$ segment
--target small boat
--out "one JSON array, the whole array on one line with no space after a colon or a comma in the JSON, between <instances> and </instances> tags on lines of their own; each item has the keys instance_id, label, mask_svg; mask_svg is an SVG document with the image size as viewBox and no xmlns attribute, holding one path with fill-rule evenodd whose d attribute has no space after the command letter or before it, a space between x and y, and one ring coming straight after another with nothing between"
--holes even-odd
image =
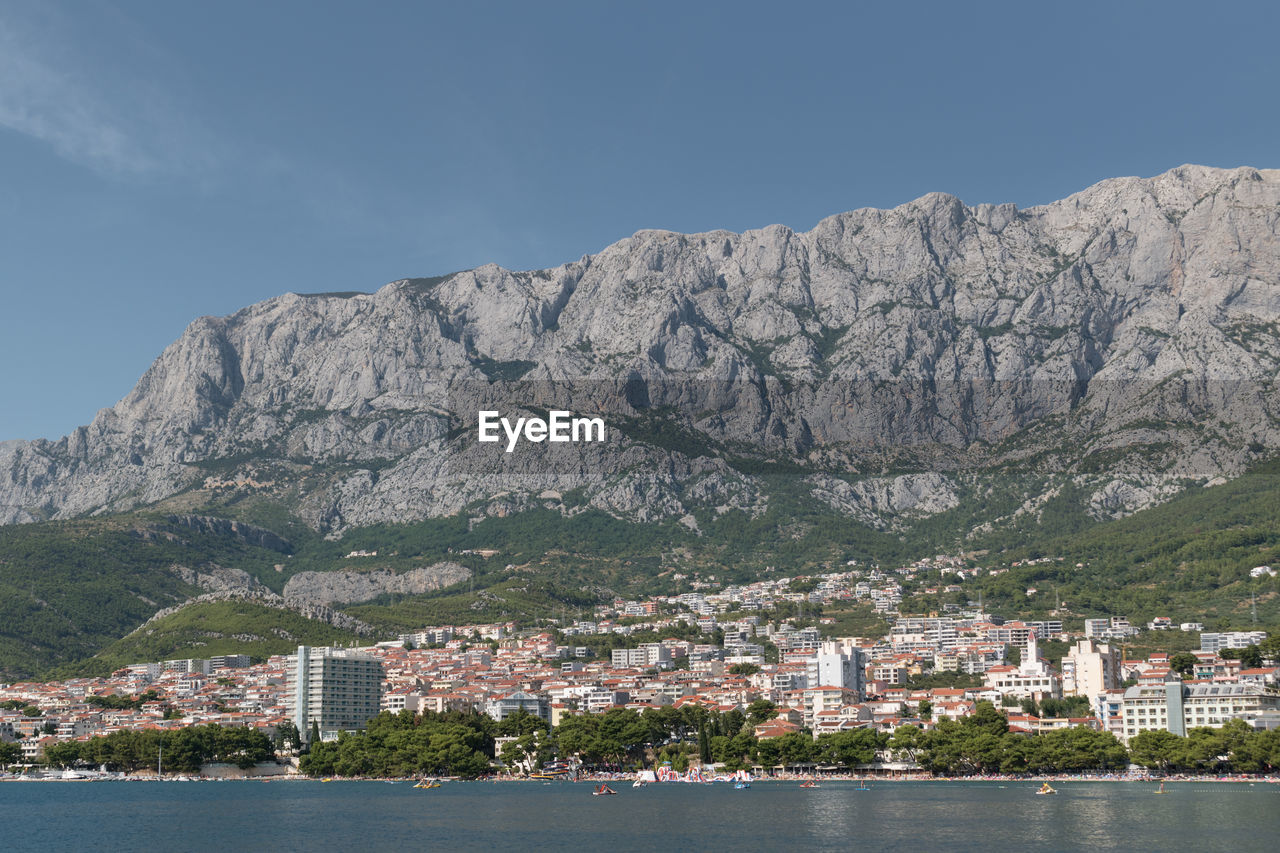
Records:
<instances>
[{"instance_id":1,"label":"small boat","mask_svg":"<svg viewBox=\"0 0 1280 853\"><path fill-rule=\"evenodd\" d=\"M1038 795L1048 795L1057 793L1056 789L1051 787L1048 782L1044 782L1040 788L1035 793Z\"/></svg>"},{"instance_id":2,"label":"small boat","mask_svg":"<svg viewBox=\"0 0 1280 853\"><path fill-rule=\"evenodd\" d=\"M593 797L594 796L616 795L614 794L618 793L606 784L599 784L592 792Z\"/></svg>"},{"instance_id":3,"label":"small boat","mask_svg":"<svg viewBox=\"0 0 1280 853\"><path fill-rule=\"evenodd\" d=\"M811 780L807 780L800 785L801 788L815 789L820 787L815 781Z\"/></svg>"},{"instance_id":4,"label":"small boat","mask_svg":"<svg viewBox=\"0 0 1280 853\"><path fill-rule=\"evenodd\" d=\"M734 783L734 789L747 789L751 787L750 782L742 780L740 780Z\"/></svg>"},{"instance_id":5,"label":"small boat","mask_svg":"<svg viewBox=\"0 0 1280 853\"><path fill-rule=\"evenodd\" d=\"M429 779L425 778L418 781L413 787L419 789L429 789L441 787L441 783L436 779Z\"/></svg>"}]
</instances>

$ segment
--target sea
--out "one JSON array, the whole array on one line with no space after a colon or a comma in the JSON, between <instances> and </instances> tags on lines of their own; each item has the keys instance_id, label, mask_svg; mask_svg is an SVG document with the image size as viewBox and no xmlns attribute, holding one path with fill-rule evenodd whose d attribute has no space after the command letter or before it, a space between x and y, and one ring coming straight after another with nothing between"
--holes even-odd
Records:
<instances>
[{"instance_id":1,"label":"sea","mask_svg":"<svg viewBox=\"0 0 1280 853\"><path fill-rule=\"evenodd\" d=\"M1037 782L878 782L861 791L855 782L824 782L809 790L795 782L757 781L743 790L728 784L652 784L641 789L614 782L615 796L593 796L591 782L446 782L436 789L416 789L411 782L238 781L0 782L0 848L17 851L132 850L195 851L340 851L495 850L658 851L851 850L970 851L1276 851L1280 832L1280 783L1172 782L1158 796L1156 782L1055 782L1056 795L1036 796Z\"/></svg>"}]
</instances>

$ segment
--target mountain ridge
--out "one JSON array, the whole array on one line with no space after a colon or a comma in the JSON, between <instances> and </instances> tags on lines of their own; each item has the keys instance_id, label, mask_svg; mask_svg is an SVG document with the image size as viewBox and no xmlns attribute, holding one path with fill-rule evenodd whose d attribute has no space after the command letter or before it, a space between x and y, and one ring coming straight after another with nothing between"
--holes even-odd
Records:
<instances>
[{"instance_id":1,"label":"mountain ridge","mask_svg":"<svg viewBox=\"0 0 1280 853\"><path fill-rule=\"evenodd\" d=\"M882 527L912 523L912 510L953 507L958 493L992 487L1018 461L1040 460L1044 474L1025 477L1024 512L1035 512L1070 480L1086 488L1094 517L1120 516L1165 500L1193 483L1227 479L1280 447L1274 379L1280 360L1280 171L1182 166L1153 178L1111 178L1047 206L967 205L936 192L891 209L864 208L824 218L808 233L773 225L741 233L644 230L578 260L545 270L509 271L492 264L431 279L399 279L369 294L280 295L228 315L195 319L121 401L59 441L0 442L0 523L70 518L152 505L179 495L256 494L280 501L321 532L467 513L482 516L544 505L542 495L586 488L586 505L635 521L681 518L696 528L698 513L762 512L770 490L737 456L794 468L812 495L856 521ZM610 444L559 455L496 460L466 440L467 416L479 402L496 399L518 409L560 399L596 407L612 416ZM661 446L651 438L664 424L691 439L683 450ZM1110 470L1088 473L1081 462L1104 452L1115 456Z\"/></svg>"}]
</instances>

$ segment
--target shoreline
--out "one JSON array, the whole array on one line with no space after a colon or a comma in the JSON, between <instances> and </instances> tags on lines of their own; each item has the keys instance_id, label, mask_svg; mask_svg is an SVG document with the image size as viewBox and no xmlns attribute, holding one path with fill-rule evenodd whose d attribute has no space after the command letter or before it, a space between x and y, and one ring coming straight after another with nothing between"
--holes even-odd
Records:
<instances>
[{"instance_id":1,"label":"shoreline","mask_svg":"<svg viewBox=\"0 0 1280 853\"><path fill-rule=\"evenodd\" d=\"M1280 784L1280 773L1251 775L1171 774L1166 775L1080 774L936 776L930 775L887 777L846 774L802 775L788 774L753 776L751 782L803 783L807 781L864 783L869 784L935 782L1009 783L1078 782L1158 783L1162 782L1212 782ZM637 776L633 773L584 774L575 779L545 779L530 777L498 776L467 779L427 776L448 783L475 782L487 784L499 783L592 784L604 782L615 783L633 783ZM282 781L291 780L347 782L417 782L423 777L318 777L293 775L258 779L253 781ZM706 782L650 781L645 785L675 785L728 783L734 780L722 778Z\"/></svg>"},{"instance_id":2,"label":"shoreline","mask_svg":"<svg viewBox=\"0 0 1280 853\"><path fill-rule=\"evenodd\" d=\"M862 783L870 786L900 783L1019 783L1036 784L1044 782L1059 783L1177 783L1280 784L1280 773L1251 775L1170 774L1162 775L1099 774L995 775L951 776L917 775L886 777L846 774L805 775L791 774L768 775L751 778L752 783L788 783L819 782ZM416 783L424 777L317 777L300 774L284 774L265 776L203 776L196 774L184 774L161 778L153 774L125 774L87 775L77 778L62 778L59 771L51 771L55 775L39 776L0 773L0 782L320 782L362 782L387 784ZM527 777L500 776L472 779L427 776L449 784L464 783L566 784L630 783L635 781L635 773L609 773L605 774L585 774L576 779L543 779ZM728 778L706 782L647 782L646 785L682 785L728 783Z\"/></svg>"}]
</instances>

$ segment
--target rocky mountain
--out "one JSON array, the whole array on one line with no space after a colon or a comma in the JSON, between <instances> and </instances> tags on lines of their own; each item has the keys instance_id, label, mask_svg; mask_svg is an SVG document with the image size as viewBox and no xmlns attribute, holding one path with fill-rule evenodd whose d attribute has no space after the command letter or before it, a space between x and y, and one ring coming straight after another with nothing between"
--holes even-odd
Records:
<instances>
[{"instance_id":1,"label":"rocky mountain","mask_svg":"<svg viewBox=\"0 0 1280 853\"><path fill-rule=\"evenodd\" d=\"M891 210L862 209L830 217L805 234L778 225L741 234L645 231L553 270L511 271L491 265L438 278L397 281L373 293L286 294L221 318L198 318L156 361L128 396L64 439L0 444L0 523L16 523L114 512L187 496L187 507L230 493L268 497L331 537L353 527L453 515L492 516L547 506L569 514L591 506L629 520L681 519L689 527L732 509L758 515L776 498L776 476L828 510L880 529L896 529L994 491L1016 492L1014 503L979 520L993 526L1039 510L1051 497L1073 489L1096 518L1121 516L1165 500L1189 486L1228 479L1280 447L1280 409L1274 387L1280 351L1280 171L1183 166L1157 177L1112 179L1045 207L976 206L937 192ZM604 418L604 442L506 445L475 440L478 410L528 417L556 408Z\"/></svg>"},{"instance_id":2,"label":"rocky mountain","mask_svg":"<svg viewBox=\"0 0 1280 853\"><path fill-rule=\"evenodd\" d=\"M428 567L417 568L398 574L387 570L360 572L331 571L327 572L303 572L292 576L284 587L283 598L288 605L297 607L337 605L368 601L385 594L416 595L439 589L466 579L470 573L466 568L455 563L442 563Z\"/></svg>"}]
</instances>

